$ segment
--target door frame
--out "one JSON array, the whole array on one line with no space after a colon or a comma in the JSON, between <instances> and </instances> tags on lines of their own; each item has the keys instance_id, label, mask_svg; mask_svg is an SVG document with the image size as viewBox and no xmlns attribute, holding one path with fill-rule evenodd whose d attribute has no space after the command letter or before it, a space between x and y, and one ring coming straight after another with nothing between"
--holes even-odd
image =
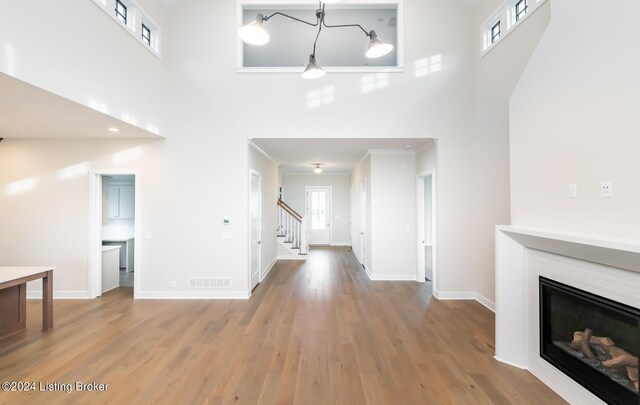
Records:
<instances>
[{"instance_id":1,"label":"door frame","mask_svg":"<svg viewBox=\"0 0 640 405\"><path fill-rule=\"evenodd\" d=\"M88 284L89 298L94 299L102 295L101 287L102 281L102 252L100 248L102 244L101 234L102 226L102 192L103 176L124 175L131 175L135 176L134 207L134 236L135 240L134 247L134 299L138 298L140 293L140 281L143 270L141 253L142 229L140 225L141 217L141 191L139 173L132 169L126 169L106 170L89 170L89 215L88 222L89 226L88 239ZM95 243L98 243L97 249Z\"/></svg>"},{"instance_id":2,"label":"door frame","mask_svg":"<svg viewBox=\"0 0 640 405\"><path fill-rule=\"evenodd\" d=\"M431 224L432 224L432 281L433 290L436 291L438 275L438 241L437 204L437 182L436 169L417 174L416 184L417 196L417 211L416 215L417 223L417 253L418 255L416 277L418 282L425 283L425 262L426 260L424 246L422 241L426 240L425 211L425 201L424 196L425 190L424 179L431 176L432 180L432 189L431 198L432 210L431 214L432 218Z\"/></svg>"},{"instance_id":3,"label":"door frame","mask_svg":"<svg viewBox=\"0 0 640 405\"><path fill-rule=\"evenodd\" d=\"M328 246L333 246L333 215L332 186L324 186L316 185L314 186L305 186L305 214L308 218L309 224L309 231L311 231L311 218L309 214L309 203L308 199L309 195L309 190L318 189L329 189L328 203L329 202L329 227L329 242ZM315 246L324 246L326 245L320 244ZM314 246L311 243L310 246Z\"/></svg>"},{"instance_id":4,"label":"door frame","mask_svg":"<svg viewBox=\"0 0 640 405\"><path fill-rule=\"evenodd\" d=\"M370 274L370 272L367 266L367 238L368 234L367 219L368 221L367 204L368 195L367 190L367 179L368 178L364 177L361 182L360 195L360 239L360 253L362 257L361 264L367 273Z\"/></svg>"},{"instance_id":5,"label":"door frame","mask_svg":"<svg viewBox=\"0 0 640 405\"><path fill-rule=\"evenodd\" d=\"M251 193L251 188L252 176L256 176L258 180L258 195L259 193L258 212L259 223L258 232L258 240L262 241L262 178L261 173L253 169L249 169L248 182L248 252L248 287L249 295L251 295L252 289L251 281L252 273L252 268L251 264L252 260L251 235L252 228ZM261 252L262 246L260 242L258 245L257 259L258 273L258 285L262 280L262 273Z\"/></svg>"}]
</instances>

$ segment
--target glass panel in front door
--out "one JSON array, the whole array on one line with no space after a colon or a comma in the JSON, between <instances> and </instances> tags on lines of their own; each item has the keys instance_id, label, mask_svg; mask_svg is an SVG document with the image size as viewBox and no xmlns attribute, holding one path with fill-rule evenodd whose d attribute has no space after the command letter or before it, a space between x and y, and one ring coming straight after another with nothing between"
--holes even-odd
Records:
<instances>
[{"instance_id":1,"label":"glass panel in front door","mask_svg":"<svg viewBox=\"0 0 640 405\"><path fill-rule=\"evenodd\" d=\"M311 191L311 230L324 230L326 227L326 192L322 191Z\"/></svg>"}]
</instances>

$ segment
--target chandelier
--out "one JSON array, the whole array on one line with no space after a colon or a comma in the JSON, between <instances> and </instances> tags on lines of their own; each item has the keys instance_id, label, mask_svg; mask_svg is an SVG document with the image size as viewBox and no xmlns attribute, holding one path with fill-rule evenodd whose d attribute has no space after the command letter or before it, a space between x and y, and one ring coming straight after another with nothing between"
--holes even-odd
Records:
<instances>
[{"instance_id":1,"label":"chandelier","mask_svg":"<svg viewBox=\"0 0 640 405\"><path fill-rule=\"evenodd\" d=\"M334 1L319 2L319 6L315 13L316 19L315 23L309 22L286 14L281 12L276 12L268 16L258 13L254 21L241 27L237 32L241 40L251 45L263 45L269 42L269 34L264 28L264 23L276 16L281 16L310 26L317 27L318 31L313 44L313 50L309 57L309 62L302 75L304 79L314 79L324 76L325 72L316 60L316 46L323 27L326 28L345 28L349 27L360 28L369 39L369 44L364 56L368 58L378 58L387 54L393 50L393 45L386 43L379 38L374 30L367 31L361 25L355 24L327 25L325 19L325 3L336 3L339 1Z\"/></svg>"}]
</instances>

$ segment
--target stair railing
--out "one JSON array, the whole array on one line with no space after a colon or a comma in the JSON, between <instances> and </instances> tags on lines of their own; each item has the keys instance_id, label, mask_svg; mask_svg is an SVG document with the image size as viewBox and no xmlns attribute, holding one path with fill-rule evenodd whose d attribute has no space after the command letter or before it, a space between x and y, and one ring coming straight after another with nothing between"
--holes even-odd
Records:
<instances>
[{"instance_id":1,"label":"stair railing","mask_svg":"<svg viewBox=\"0 0 640 405\"><path fill-rule=\"evenodd\" d=\"M278 199L277 203L278 211L278 236L285 238L285 243L291 243L293 249L299 249L299 254L308 254L308 248L307 235L308 223L307 218L303 217L281 199Z\"/></svg>"}]
</instances>

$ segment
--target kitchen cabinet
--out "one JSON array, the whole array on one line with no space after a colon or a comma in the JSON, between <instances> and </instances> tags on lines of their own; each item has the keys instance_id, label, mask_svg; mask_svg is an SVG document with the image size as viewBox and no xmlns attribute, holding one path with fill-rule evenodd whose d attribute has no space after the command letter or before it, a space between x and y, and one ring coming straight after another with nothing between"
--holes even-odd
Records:
<instances>
[{"instance_id":1,"label":"kitchen cabinet","mask_svg":"<svg viewBox=\"0 0 640 405\"><path fill-rule=\"evenodd\" d=\"M123 185L121 186L109 186L109 195L108 199L109 209L109 219L133 219L135 216L135 186L131 185Z\"/></svg>"},{"instance_id":2,"label":"kitchen cabinet","mask_svg":"<svg viewBox=\"0 0 640 405\"><path fill-rule=\"evenodd\" d=\"M129 239L105 239L101 242L103 246L117 246L121 248L119 254L119 268L124 269L128 273L134 271L134 237Z\"/></svg>"},{"instance_id":3,"label":"kitchen cabinet","mask_svg":"<svg viewBox=\"0 0 640 405\"><path fill-rule=\"evenodd\" d=\"M120 246L102 246L102 291L103 293L119 287L119 268L118 261Z\"/></svg>"}]
</instances>

